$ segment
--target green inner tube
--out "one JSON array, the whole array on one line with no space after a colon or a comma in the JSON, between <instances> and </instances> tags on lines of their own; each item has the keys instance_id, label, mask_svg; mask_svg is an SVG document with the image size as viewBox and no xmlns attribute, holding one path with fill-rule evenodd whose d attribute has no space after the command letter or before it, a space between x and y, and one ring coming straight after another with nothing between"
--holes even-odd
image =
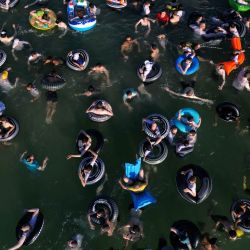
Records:
<instances>
[{"instance_id":1,"label":"green inner tube","mask_svg":"<svg viewBox=\"0 0 250 250\"><path fill-rule=\"evenodd\" d=\"M250 10L250 4L250 0L246 0L244 1L249 2L249 3L248 7L247 5L243 5L238 3L237 0L229 0L229 2L230 6L236 10L236 11L245 12Z\"/></svg>"}]
</instances>

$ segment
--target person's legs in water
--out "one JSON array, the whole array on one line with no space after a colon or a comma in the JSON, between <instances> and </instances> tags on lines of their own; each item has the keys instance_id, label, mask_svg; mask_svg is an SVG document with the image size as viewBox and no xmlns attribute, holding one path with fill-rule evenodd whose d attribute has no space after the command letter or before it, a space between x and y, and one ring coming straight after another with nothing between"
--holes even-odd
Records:
<instances>
[{"instance_id":1,"label":"person's legs in water","mask_svg":"<svg viewBox=\"0 0 250 250\"><path fill-rule=\"evenodd\" d=\"M152 96L146 89L144 84L142 83L143 84L139 85L138 89L139 93L143 95L143 94L148 96L150 99Z\"/></svg>"},{"instance_id":2,"label":"person's legs in water","mask_svg":"<svg viewBox=\"0 0 250 250\"><path fill-rule=\"evenodd\" d=\"M56 111L57 102L48 101L47 103L47 107L46 122L47 124L51 124L52 123L52 119Z\"/></svg>"}]
</instances>

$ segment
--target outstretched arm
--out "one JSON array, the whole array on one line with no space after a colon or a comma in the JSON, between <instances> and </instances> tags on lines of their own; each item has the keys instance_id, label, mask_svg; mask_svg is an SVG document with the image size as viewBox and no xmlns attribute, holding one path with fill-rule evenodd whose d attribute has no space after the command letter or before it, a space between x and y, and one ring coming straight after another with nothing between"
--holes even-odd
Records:
<instances>
[{"instance_id":1,"label":"outstretched arm","mask_svg":"<svg viewBox=\"0 0 250 250\"><path fill-rule=\"evenodd\" d=\"M185 97L185 94L175 92L171 90L167 87L163 88L163 89L171 94L175 95L176 96L180 96Z\"/></svg>"},{"instance_id":2,"label":"outstretched arm","mask_svg":"<svg viewBox=\"0 0 250 250\"><path fill-rule=\"evenodd\" d=\"M24 237L21 237L19 241L18 241L16 245L8 249L9 250L15 250L20 248L23 244L26 239L26 236L22 236Z\"/></svg>"}]
</instances>

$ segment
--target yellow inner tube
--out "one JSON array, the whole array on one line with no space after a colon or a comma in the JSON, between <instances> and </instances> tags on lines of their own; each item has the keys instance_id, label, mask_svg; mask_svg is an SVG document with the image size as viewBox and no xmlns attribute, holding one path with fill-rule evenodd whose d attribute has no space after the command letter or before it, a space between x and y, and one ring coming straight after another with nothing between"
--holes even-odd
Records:
<instances>
[{"instance_id":1,"label":"yellow inner tube","mask_svg":"<svg viewBox=\"0 0 250 250\"><path fill-rule=\"evenodd\" d=\"M51 10L46 8L42 8L40 9L34 10L30 12L29 21L32 27L39 30L49 30L55 27L56 25L56 18L57 20L56 14Z\"/></svg>"}]
</instances>

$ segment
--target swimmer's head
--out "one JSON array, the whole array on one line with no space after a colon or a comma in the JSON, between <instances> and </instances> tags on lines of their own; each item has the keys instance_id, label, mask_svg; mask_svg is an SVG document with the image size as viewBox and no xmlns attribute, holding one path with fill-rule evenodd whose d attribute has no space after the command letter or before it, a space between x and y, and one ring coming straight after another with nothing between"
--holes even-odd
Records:
<instances>
[{"instance_id":1,"label":"swimmer's head","mask_svg":"<svg viewBox=\"0 0 250 250\"><path fill-rule=\"evenodd\" d=\"M96 108L103 108L104 105L102 101L98 101L96 104Z\"/></svg>"},{"instance_id":2,"label":"swimmer's head","mask_svg":"<svg viewBox=\"0 0 250 250\"><path fill-rule=\"evenodd\" d=\"M154 131L157 129L158 125L157 126L156 122L153 122L151 126L151 130Z\"/></svg>"},{"instance_id":3,"label":"swimmer's head","mask_svg":"<svg viewBox=\"0 0 250 250\"><path fill-rule=\"evenodd\" d=\"M161 16L166 16L168 14L166 13L168 12L164 11L159 12L161 13Z\"/></svg>"},{"instance_id":4,"label":"swimmer's head","mask_svg":"<svg viewBox=\"0 0 250 250\"><path fill-rule=\"evenodd\" d=\"M192 64L192 59L191 58L187 58L186 60L185 58L185 63L189 65Z\"/></svg>"},{"instance_id":5,"label":"swimmer's head","mask_svg":"<svg viewBox=\"0 0 250 250\"><path fill-rule=\"evenodd\" d=\"M132 91L130 90L128 90L127 89L126 94L128 98L131 97L132 97Z\"/></svg>"},{"instance_id":6,"label":"swimmer's head","mask_svg":"<svg viewBox=\"0 0 250 250\"><path fill-rule=\"evenodd\" d=\"M73 58L73 60L78 60L80 58L80 54L78 53L74 53Z\"/></svg>"},{"instance_id":7,"label":"swimmer's head","mask_svg":"<svg viewBox=\"0 0 250 250\"><path fill-rule=\"evenodd\" d=\"M94 4L93 3L89 3L89 7L92 8L94 8Z\"/></svg>"},{"instance_id":8,"label":"swimmer's head","mask_svg":"<svg viewBox=\"0 0 250 250\"><path fill-rule=\"evenodd\" d=\"M95 89L91 84L90 87L89 85L87 90L92 93L96 90Z\"/></svg>"},{"instance_id":9,"label":"swimmer's head","mask_svg":"<svg viewBox=\"0 0 250 250\"><path fill-rule=\"evenodd\" d=\"M68 242L68 246L72 248L74 248L78 247L78 244L76 240L69 240Z\"/></svg>"},{"instance_id":10,"label":"swimmer's head","mask_svg":"<svg viewBox=\"0 0 250 250\"><path fill-rule=\"evenodd\" d=\"M34 87L35 86L31 83L29 83L28 85L27 83L26 90L28 90L29 91L33 89Z\"/></svg>"},{"instance_id":11,"label":"swimmer's head","mask_svg":"<svg viewBox=\"0 0 250 250\"><path fill-rule=\"evenodd\" d=\"M106 216L105 215L105 210L103 208L99 208L101 209L98 209L96 213L98 219L99 218Z\"/></svg>"},{"instance_id":12,"label":"swimmer's head","mask_svg":"<svg viewBox=\"0 0 250 250\"><path fill-rule=\"evenodd\" d=\"M132 225L134 226L130 227L130 233L135 234L140 232L140 227L137 225Z\"/></svg>"},{"instance_id":13,"label":"swimmer's head","mask_svg":"<svg viewBox=\"0 0 250 250\"><path fill-rule=\"evenodd\" d=\"M206 23L205 22L201 22L199 25L199 27L201 30L205 30L206 28Z\"/></svg>"},{"instance_id":14,"label":"swimmer's head","mask_svg":"<svg viewBox=\"0 0 250 250\"><path fill-rule=\"evenodd\" d=\"M197 134L195 130L191 130L189 133L189 135L194 136Z\"/></svg>"},{"instance_id":15,"label":"swimmer's head","mask_svg":"<svg viewBox=\"0 0 250 250\"><path fill-rule=\"evenodd\" d=\"M3 38L7 37L7 32L4 30L2 30L0 34L1 38Z\"/></svg>"},{"instance_id":16,"label":"swimmer's head","mask_svg":"<svg viewBox=\"0 0 250 250\"><path fill-rule=\"evenodd\" d=\"M190 97L194 95L194 90L193 89L189 89L186 93L186 95Z\"/></svg>"},{"instance_id":17,"label":"swimmer's head","mask_svg":"<svg viewBox=\"0 0 250 250\"><path fill-rule=\"evenodd\" d=\"M97 67L102 67L103 65L99 62L94 66Z\"/></svg>"},{"instance_id":18,"label":"swimmer's head","mask_svg":"<svg viewBox=\"0 0 250 250\"><path fill-rule=\"evenodd\" d=\"M176 135L178 131L177 127L174 125L172 126L171 126L170 130L172 134Z\"/></svg>"},{"instance_id":19,"label":"swimmer's head","mask_svg":"<svg viewBox=\"0 0 250 250\"><path fill-rule=\"evenodd\" d=\"M144 18L142 19L147 20L148 19L148 15L146 15L142 17Z\"/></svg>"},{"instance_id":20,"label":"swimmer's head","mask_svg":"<svg viewBox=\"0 0 250 250\"><path fill-rule=\"evenodd\" d=\"M84 172L90 172L91 171L93 167L89 164L84 167Z\"/></svg>"},{"instance_id":21,"label":"swimmer's head","mask_svg":"<svg viewBox=\"0 0 250 250\"><path fill-rule=\"evenodd\" d=\"M228 232L229 238L229 239L234 241L235 240L237 239L237 234L235 230L231 230Z\"/></svg>"},{"instance_id":22,"label":"swimmer's head","mask_svg":"<svg viewBox=\"0 0 250 250\"><path fill-rule=\"evenodd\" d=\"M34 161L35 158L34 155L28 155L26 160L30 162Z\"/></svg>"},{"instance_id":23,"label":"swimmer's head","mask_svg":"<svg viewBox=\"0 0 250 250\"><path fill-rule=\"evenodd\" d=\"M125 41L132 41L132 37L128 35L127 35L125 39L127 40Z\"/></svg>"},{"instance_id":24,"label":"swimmer's head","mask_svg":"<svg viewBox=\"0 0 250 250\"><path fill-rule=\"evenodd\" d=\"M196 177L195 176L191 176L188 181L190 181L188 182L192 184L196 183Z\"/></svg>"},{"instance_id":25,"label":"swimmer's head","mask_svg":"<svg viewBox=\"0 0 250 250\"><path fill-rule=\"evenodd\" d=\"M156 49L157 49L157 45L153 43L152 42L151 47L153 50Z\"/></svg>"},{"instance_id":26,"label":"swimmer's head","mask_svg":"<svg viewBox=\"0 0 250 250\"><path fill-rule=\"evenodd\" d=\"M2 80L6 80L8 78L8 74L9 74L7 70L6 70L2 72L1 76Z\"/></svg>"}]
</instances>

